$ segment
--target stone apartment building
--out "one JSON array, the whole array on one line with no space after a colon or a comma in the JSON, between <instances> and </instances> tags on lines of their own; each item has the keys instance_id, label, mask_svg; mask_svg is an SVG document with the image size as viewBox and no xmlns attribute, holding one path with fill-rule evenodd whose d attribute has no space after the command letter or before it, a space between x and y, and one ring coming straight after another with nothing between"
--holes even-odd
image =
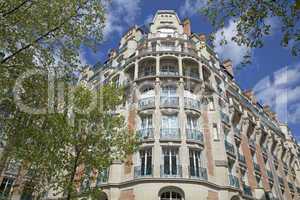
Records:
<instances>
[{"instance_id":1,"label":"stone apartment building","mask_svg":"<svg viewBox=\"0 0 300 200\"><path fill-rule=\"evenodd\" d=\"M109 82L114 82L119 85L126 87L126 103L119 108L118 112L126 117L129 129L134 130L140 139L140 145L138 151L127 158L125 162L115 161L107 171L103 172L95 184L103 188L103 196L99 199L116 200L230 200L255 199L259 200L270 199L287 200L300 199L300 148L286 124L280 123L268 106L259 105L252 91L242 91L234 79L233 67L230 60L221 62L211 48L207 45L205 35L192 33L189 19L181 21L173 10L158 10L149 26L149 30L135 26L131 28L121 39L119 49L111 50L105 63L92 69L85 69L81 75L82 82L94 88ZM2 175L1 192L8 191L13 183L13 175L4 170Z\"/></svg>"}]
</instances>

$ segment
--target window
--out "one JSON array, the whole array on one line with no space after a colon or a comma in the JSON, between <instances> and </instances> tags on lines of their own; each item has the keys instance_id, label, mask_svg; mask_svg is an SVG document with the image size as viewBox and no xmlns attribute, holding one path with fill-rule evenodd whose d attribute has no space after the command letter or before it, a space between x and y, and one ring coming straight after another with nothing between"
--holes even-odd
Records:
<instances>
[{"instance_id":1,"label":"window","mask_svg":"<svg viewBox=\"0 0 300 200\"><path fill-rule=\"evenodd\" d=\"M141 172L141 176L151 175L152 173L152 150L150 149L144 149L146 150L141 150L140 152L140 156Z\"/></svg>"},{"instance_id":2,"label":"window","mask_svg":"<svg viewBox=\"0 0 300 200\"><path fill-rule=\"evenodd\" d=\"M217 124L213 124L213 139L215 140L219 140L219 134Z\"/></svg>"},{"instance_id":3,"label":"window","mask_svg":"<svg viewBox=\"0 0 300 200\"><path fill-rule=\"evenodd\" d=\"M161 96L169 97L176 96L176 87L172 86L165 86L161 88Z\"/></svg>"},{"instance_id":4,"label":"window","mask_svg":"<svg viewBox=\"0 0 300 200\"><path fill-rule=\"evenodd\" d=\"M208 106L209 104L209 110L214 110L215 108L214 104L214 100L213 97L211 97L207 100L209 100L208 104L209 102Z\"/></svg>"},{"instance_id":5,"label":"window","mask_svg":"<svg viewBox=\"0 0 300 200\"><path fill-rule=\"evenodd\" d=\"M161 120L163 130L164 129L177 129L178 127L178 122L177 115L162 115Z\"/></svg>"},{"instance_id":6,"label":"window","mask_svg":"<svg viewBox=\"0 0 300 200\"><path fill-rule=\"evenodd\" d=\"M176 148L163 148L163 164L164 162L163 170L163 174L166 175L171 175L169 176L175 175L179 175L179 165L178 167L179 162L178 149Z\"/></svg>"},{"instance_id":7,"label":"window","mask_svg":"<svg viewBox=\"0 0 300 200\"><path fill-rule=\"evenodd\" d=\"M5 178L7 177L3 178L0 188L0 194L3 196L8 197L9 195L14 182L14 179L10 178Z\"/></svg>"},{"instance_id":8,"label":"window","mask_svg":"<svg viewBox=\"0 0 300 200\"><path fill-rule=\"evenodd\" d=\"M160 200L182 200L182 197L180 193L173 191L167 191L163 193L162 193L160 197Z\"/></svg>"},{"instance_id":9,"label":"window","mask_svg":"<svg viewBox=\"0 0 300 200\"><path fill-rule=\"evenodd\" d=\"M167 63L163 65L162 64L160 71L161 74L164 75L178 75L178 71L176 65L173 63Z\"/></svg>"},{"instance_id":10,"label":"window","mask_svg":"<svg viewBox=\"0 0 300 200\"><path fill-rule=\"evenodd\" d=\"M141 129L151 129L152 127L152 115L145 115L141 117Z\"/></svg>"},{"instance_id":11,"label":"window","mask_svg":"<svg viewBox=\"0 0 300 200\"><path fill-rule=\"evenodd\" d=\"M150 76L155 74L156 73L155 66L151 65L146 65L148 66L144 66L142 70L143 71L141 71L144 76Z\"/></svg>"},{"instance_id":12,"label":"window","mask_svg":"<svg viewBox=\"0 0 300 200\"><path fill-rule=\"evenodd\" d=\"M197 150L191 150L189 151L190 167L190 175L193 176L199 177L201 174L200 168L202 164L201 163L201 151Z\"/></svg>"},{"instance_id":13,"label":"window","mask_svg":"<svg viewBox=\"0 0 300 200\"><path fill-rule=\"evenodd\" d=\"M187 129L197 130L198 128L198 118L194 116L188 115L187 118Z\"/></svg>"}]
</instances>

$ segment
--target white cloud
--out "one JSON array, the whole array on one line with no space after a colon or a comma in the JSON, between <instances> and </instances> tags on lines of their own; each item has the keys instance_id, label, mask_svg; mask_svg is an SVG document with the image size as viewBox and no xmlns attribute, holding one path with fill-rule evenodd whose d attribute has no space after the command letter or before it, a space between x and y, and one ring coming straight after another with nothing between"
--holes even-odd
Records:
<instances>
[{"instance_id":1,"label":"white cloud","mask_svg":"<svg viewBox=\"0 0 300 200\"><path fill-rule=\"evenodd\" d=\"M262 102L271 106L273 110L277 113L280 120L286 122L296 123L300 121L300 85L299 87L300 81L300 62L297 65L285 67L275 72L271 75L264 78L258 82L254 88L254 92L255 92L258 99Z\"/></svg>"},{"instance_id":2,"label":"white cloud","mask_svg":"<svg viewBox=\"0 0 300 200\"><path fill-rule=\"evenodd\" d=\"M241 46L237 45L233 40L232 42L232 37L236 35L236 23L232 20L230 20L228 26L223 27L225 28L220 29L216 32L215 39L213 42L215 47L215 51L224 59L231 59L234 65L235 66L239 64L243 61L244 57L250 50L250 49L245 46ZM223 39L227 40L227 44L222 45L220 44ZM223 36L222 34L223 31Z\"/></svg>"},{"instance_id":3,"label":"white cloud","mask_svg":"<svg viewBox=\"0 0 300 200\"><path fill-rule=\"evenodd\" d=\"M112 34L116 34L121 35L130 25L131 27L134 23L137 17L140 13L140 0L113 0L109 1L105 1L104 4L105 7L107 12L106 15L106 19L104 31L104 40L107 40Z\"/></svg>"},{"instance_id":4,"label":"white cloud","mask_svg":"<svg viewBox=\"0 0 300 200\"><path fill-rule=\"evenodd\" d=\"M183 5L180 6L179 11L180 16L185 17L189 17L196 14L207 2L207 0L185 0Z\"/></svg>"}]
</instances>

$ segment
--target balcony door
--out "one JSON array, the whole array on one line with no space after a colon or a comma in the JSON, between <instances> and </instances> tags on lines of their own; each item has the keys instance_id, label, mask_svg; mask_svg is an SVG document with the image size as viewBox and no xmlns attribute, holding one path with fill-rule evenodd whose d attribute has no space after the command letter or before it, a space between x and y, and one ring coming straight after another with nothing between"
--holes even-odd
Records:
<instances>
[{"instance_id":1,"label":"balcony door","mask_svg":"<svg viewBox=\"0 0 300 200\"><path fill-rule=\"evenodd\" d=\"M190 167L190 176L199 177L201 176L201 170L200 172L202 164L201 161L201 151L199 150L191 150L189 151Z\"/></svg>"},{"instance_id":2,"label":"balcony door","mask_svg":"<svg viewBox=\"0 0 300 200\"><path fill-rule=\"evenodd\" d=\"M152 149L145 149L140 151L140 156L141 172L141 176L151 175L152 173Z\"/></svg>"},{"instance_id":3,"label":"balcony door","mask_svg":"<svg viewBox=\"0 0 300 200\"><path fill-rule=\"evenodd\" d=\"M179 160L178 149L176 148L163 148L163 164L164 162L163 169L163 174L169 176L167 175L174 176L179 175Z\"/></svg>"},{"instance_id":4,"label":"balcony door","mask_svg":"<svg viewBox=\"0 0 300 200\"><path fill-rule=\"evenodd\" d=\"M194 116L188 115L187 118L187 129L193 130L197 130L199 129L198 122L198 118Z\"/></svg>"}]
</instances>

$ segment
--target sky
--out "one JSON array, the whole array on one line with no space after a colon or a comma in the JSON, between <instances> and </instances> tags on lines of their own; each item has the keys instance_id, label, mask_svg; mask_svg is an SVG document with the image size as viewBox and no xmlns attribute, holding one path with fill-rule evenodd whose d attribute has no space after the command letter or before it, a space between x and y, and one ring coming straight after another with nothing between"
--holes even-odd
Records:
<instances>
[{"instance_id":1,"label":"sky","mask_svg":"<svg viewBox=\"0 0 300 200\"><path fill-rule=\"evenodd\" d=\"M252 63L244 68L235 68L235 79L243 90L253 89L259 102L264 105L269 104L272 110L276 112L281 122L288 123L291 130L298 141L300 141L300 57L291 56L289 49L280 46L281 33L280 28L280 22L275 18L269 18L268 23L272 26L271 35L266 37L264 47L259 49L250 49L252 56ZM188 17L191 21L192 32L209 34L213 30L207 19L197 11L203 6L203 0L111 0L110 4L105 5L108 11L106 14L106 25L104 29L104 40L100 43L96 52L86 47L81 47L80 56L83 62L87 64L93 65L97 62L104 62L109 49L118 47L122 35L131 27L136 24L140 26L149 24L157 10L162 9L166 9L175 10L181 19ZM215 49L221 59L225 59L230 58L233 62L234 66L238 66L241 62L245 54L249 49L237 45L229 40L226 46L219 45L221 30L224 34L227 39L232 37L234 33L234 23L231 19L224 28L216 32Z\"/></svg>"}]
</instances>

